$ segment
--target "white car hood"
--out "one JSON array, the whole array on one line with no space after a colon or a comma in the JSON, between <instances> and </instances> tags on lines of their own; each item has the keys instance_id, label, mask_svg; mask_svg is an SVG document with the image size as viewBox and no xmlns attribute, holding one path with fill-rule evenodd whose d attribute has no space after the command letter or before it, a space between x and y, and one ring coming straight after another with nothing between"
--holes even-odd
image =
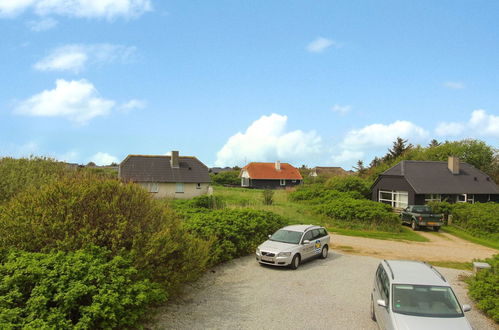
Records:
<instances>
[{"instance_id":1,"label":"white car hood","mask_svg":"<svg viewBox=\"0 0 499 330\"><path fill-rule=\"evenodd\" d=\"M426 317L406 315L397 313L393 313L393 317L396 325L396 329L403 330L440 330L444 329L461 330L473 330L469 323L465 317L449 318Z\"/></svg>"},{"instance_id":2,"label":"white car hood","mask_svg":"<svg viewBox=\"0 0 499 330\"><path fill-rule=\"evenodd\" d=\"M279 242L275 241L267 240L258 247L261 250L272 252L286 252L290 251L298 245L294 244Z\"/></svg>"}]
</instances>

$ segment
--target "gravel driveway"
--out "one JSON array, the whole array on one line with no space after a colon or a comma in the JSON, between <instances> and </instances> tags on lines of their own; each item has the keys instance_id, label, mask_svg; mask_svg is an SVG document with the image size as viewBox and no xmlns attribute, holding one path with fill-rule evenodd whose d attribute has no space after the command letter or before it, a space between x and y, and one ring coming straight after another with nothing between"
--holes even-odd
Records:
<instances>
[{"instance_id":1,"label":"gravel driveway","mask_svg":"<svg viewBox=\"0 0 499 330\"><path fill-rule=\"evenodd\" d=\"M253 256L237 259L215 268L209 272L199 281L188 287L182 297L159 309L155 319L150 322L149 327L156 329L378 329L369 314L370 292L375 271L380 259L372 257L341 254L334 252L326 260L313 260L302 265L295 272L289 269L258 265ZM467 272L451 269L440 268L441 272L452 284L462 304L470 303L466 296L464 284L457 279L459 275ZM466 314L475 329L498 329L494 324L475 309Z\"/></svg>"}]
</instances>

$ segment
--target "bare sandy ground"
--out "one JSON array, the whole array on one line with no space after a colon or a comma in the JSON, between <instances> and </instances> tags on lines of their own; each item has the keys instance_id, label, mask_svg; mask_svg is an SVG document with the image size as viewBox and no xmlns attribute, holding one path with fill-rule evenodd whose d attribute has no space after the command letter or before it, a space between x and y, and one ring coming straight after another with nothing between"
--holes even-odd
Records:
<instances>
[{"instance_id":1,"label":"bare sandy ground","mask_svg":"<svg viewBox=\"0 0 499 330\"><path fill-rule=\"evenodd\" d=\"M431 241L427 242L397 241L373 239L360 237L347 236L331 234L332 249L344 252L344 253L368 256L373 256L378 258L395 259L402 259L428 261L439 261L470 262L474 259L482 259L490 257L494 254L499 253L499 251L494 249L475 244L446 233L422 232L417 232Z\"/></svg>"}]
</instances>

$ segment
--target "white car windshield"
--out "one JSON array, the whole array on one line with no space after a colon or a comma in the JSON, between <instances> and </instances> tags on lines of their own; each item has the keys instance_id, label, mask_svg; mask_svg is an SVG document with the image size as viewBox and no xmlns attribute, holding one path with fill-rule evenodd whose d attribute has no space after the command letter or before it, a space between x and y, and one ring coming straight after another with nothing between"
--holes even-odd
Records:
<instances>
[{"instance_id":1,"label":"white car windshield","mask_svg":"<svg viewBox=\"0 0 499 330\"><path fill-rule=\"evenodd\" d=\"M453 292L450 287L419 285L393 284L392 289L393 295L392 308L395 313L418 316L435 317L462 317L463 313Z\"/></svg>"},{"instance_id":2,"label":"white car windshield","mask_svg":"<svg viewBox=\"0 0 499 330\"><path fill-rule=\"evenodd\" d=\"M274 233L270 238L270 240L275 241L281 242L285 243L298 244L300 240L303 233L294 231L286 230L281 229Z\"/></svg>"}]
</instances>

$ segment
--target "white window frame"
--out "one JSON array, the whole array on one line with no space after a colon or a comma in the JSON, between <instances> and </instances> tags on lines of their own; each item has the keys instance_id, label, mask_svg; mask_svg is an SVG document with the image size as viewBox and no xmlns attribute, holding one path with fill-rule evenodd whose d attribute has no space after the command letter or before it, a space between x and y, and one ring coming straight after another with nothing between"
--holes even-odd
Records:
<instances>
[{"instance_id":1,"label":"white window frame","mask_svg":"<svg viewBox=\"0 0 499 330\"><path fill-rule=\"evenodd\" d=\"M176 185L176 193L184 193L184 183L177 182Z\"/></svg>"},{"instance_id":2,"label":"white window frame","mask_svg":"<svg viewBox=\"0 0 499 330\"><path fill-rule=\"evenodd\" d=\"M159 183L155 182L148 182L141 184L148 192L153 193L158 193L159 191Z\"/></svg>"},{"instance_id":3,"label":"white window frame","mask_svg":"<svg viewBox=\"0 0 499 330\"><path fill-rule=\"evenodd\" d=\"M201 183L197 183L196 188L197 189L201 189Z\"/></svg>"},{"instance_id":4,"label":"white window frame","mask_svg":"<svg viewBox=\"0 0 499 330\"><path fill-rule=\"evenodd\" d=\"M285 186L286 184L286 180L284 179L280 179L280 186Z\"/></svg>"},{"instance_id":5,"label":"white window frame","mask_svg":"<svg viewBox=\"0 0 499 330\"><path fill-rule=\"evenodd\" d=\"M456 203L466 203L468 199L467 196L467 194L458 194L456 199ZM464 200L460 200L460 197L464 197Z\"/></svg>"},{"instance_id":6,"label":"white window frame","mask_svg":"<svg viewBox=\"0 0 499 330\"><path fill-rule=\"evenodd\" d=\"M241 177L241 186L244 187L249 187L249 178L243 177Z\"/></svg>"},{"instance_id":7,"label":"white window frame","mask_svg":"<svg viewBox=\"0 0 499 330\"><path fill-rule=\"evenodd\" d=\"M397 208L404 208L408 206L408 192L406 191L381 190L380 190L378 192L378 201L386 204L390 204L392 207ZM382 193L385 194L390 194L391 198L390 199L382 198ZM405 197L405 201L401 201L403 197Z\"/></svg>"},{"instance_id":8,"label":"white window frame","mask_svg":"<svg viewBox=\"0 0 499 330\"><path fill-rule=\"evenodd\" d=\"M426 194L425 197L425 204L429 203L430 202L441 202L442 200L441 194Z\"/></svg>"}]
</instances>

